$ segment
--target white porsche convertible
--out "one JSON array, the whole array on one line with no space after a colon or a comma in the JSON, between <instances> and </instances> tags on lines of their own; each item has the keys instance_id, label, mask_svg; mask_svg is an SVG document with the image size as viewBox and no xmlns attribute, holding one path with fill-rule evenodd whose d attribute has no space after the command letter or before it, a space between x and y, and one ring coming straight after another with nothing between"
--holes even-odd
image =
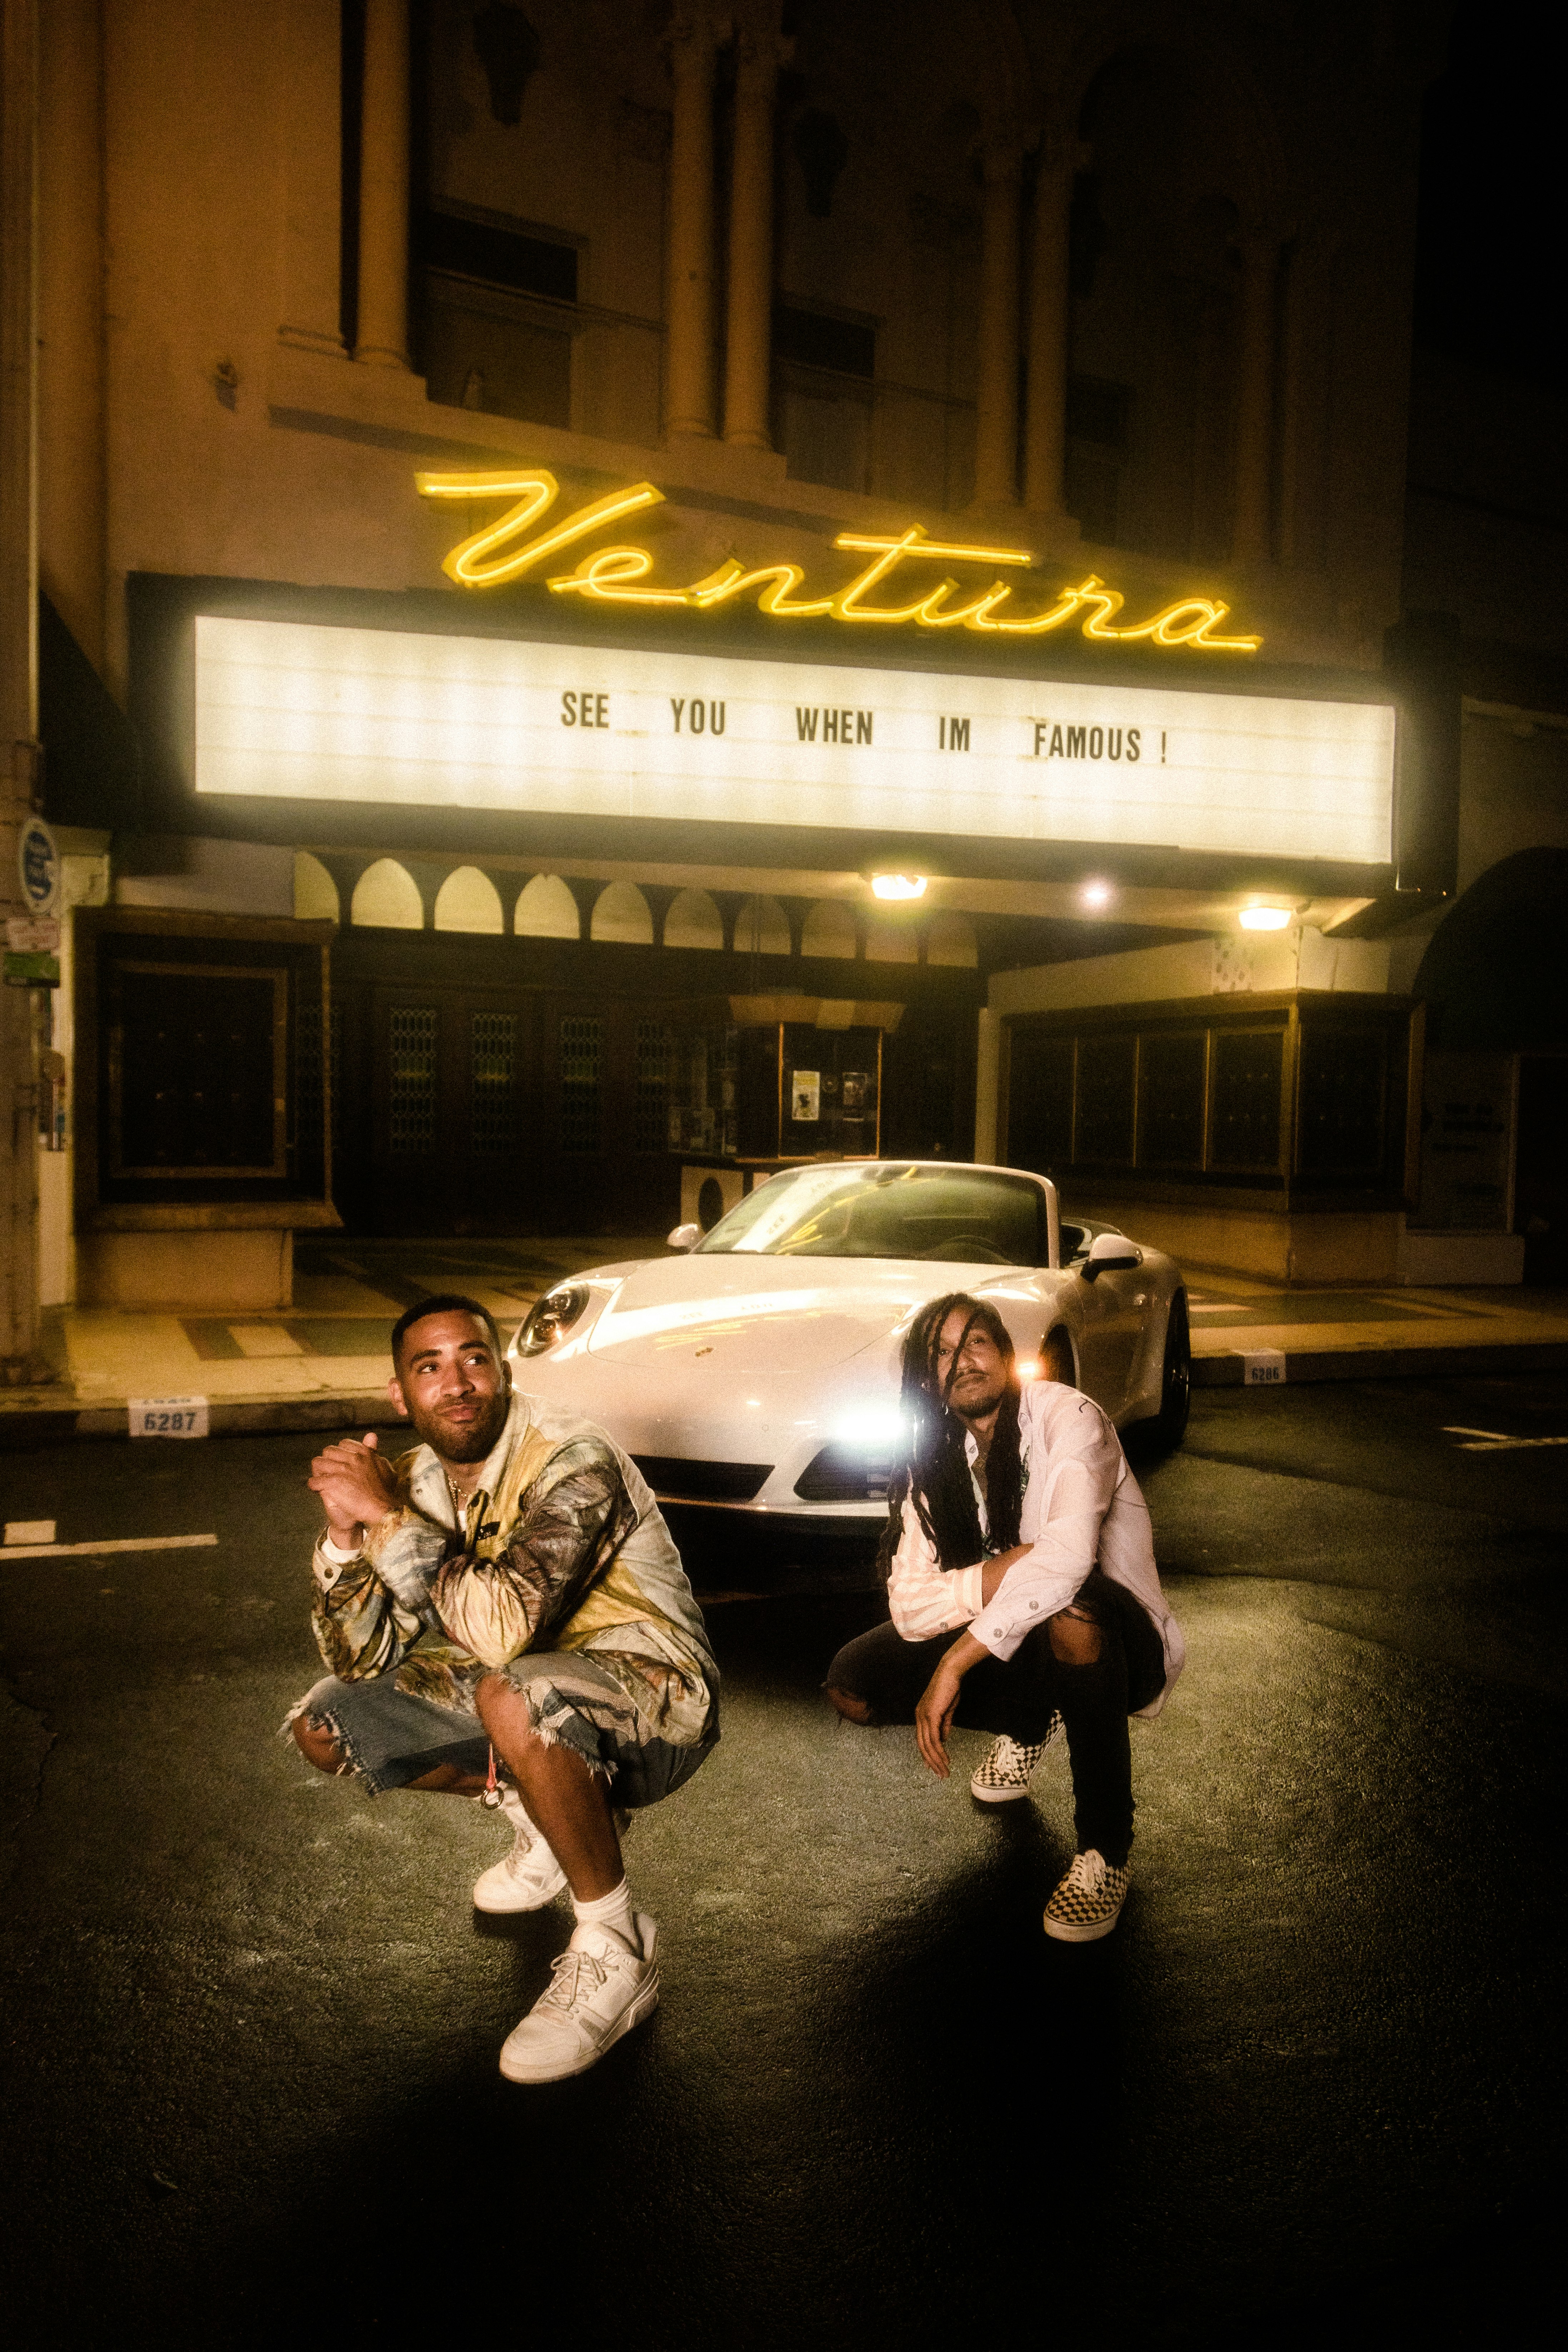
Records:
<instances>
[{"instance_id":1,"label":"white porsche convertible","mask_svg":"<svg viewBox=\"0 0 1568 2352\"><path fill-rule=\"evenodd\" d=\"M538 1300L510 1346L517 1384L600 1421L636 1460L661 1501L819 1523L879 1517L900 1432L900 1349L913 1315L931 1297L962 1289L994 1303L1014 1338L1023 1377L1068 1381L1099 1401L1121 1428L1147 1423L1164 1445L1179 1442L1187 1418L1190 1361L1186 1297L1176 1265L1107 1226L1063 1222L1050 1181L1014 1170L935 1161L811 1162L761 1183L708 1233L682 1225L668 1237L675 1257L606 1265L560 1282Z\"/></svg>"}]
</instances>

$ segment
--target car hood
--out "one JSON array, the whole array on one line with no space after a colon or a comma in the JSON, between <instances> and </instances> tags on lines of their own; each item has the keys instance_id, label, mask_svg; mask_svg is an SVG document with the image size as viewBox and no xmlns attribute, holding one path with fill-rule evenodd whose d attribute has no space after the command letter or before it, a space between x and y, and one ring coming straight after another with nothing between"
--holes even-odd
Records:
<instances>
[{"instance_id":1,"label":"car hood","mask_svg":"<svg viewBox=\"0 0 1568 2352\"><path fill-rule=\"evenodd\" d=\"M837 1365L889 1339L915 1307L948 1288L972 1286L978 1269L909 1261L787 1258L727 1254L650 1262L630 1275L597 1319L586 1342L589 1354L644 1370L689 1365L700 1357L707 1373L789 1374Z\"/></svg>"}]
</instances>

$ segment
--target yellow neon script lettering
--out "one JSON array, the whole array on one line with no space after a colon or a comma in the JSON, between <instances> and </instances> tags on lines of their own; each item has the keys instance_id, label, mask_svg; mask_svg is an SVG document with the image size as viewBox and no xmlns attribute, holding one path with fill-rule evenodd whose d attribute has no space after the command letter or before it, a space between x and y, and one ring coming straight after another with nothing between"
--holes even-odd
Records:
<instances>
[{"instance_id":1,"label":"yellow neon script lettering","mask_svg":"<svg viewBox=\"0 0 1568 2352\"><path fill-rule=\"evenodd\" d=\"M531 526L553 503L560 487L552 474L540 467L521 473L485 475L416 475L416 489L424 497L448 499L517 495L517 501L499 520L460 542L443 562L442 570L460 586L493 586L515 578L547 555L554 553L598 527L664 500L664 494L647 482L600 499L542 537L491 561L486 561Z\"/></svg>"},{"instance_id":2,"label":"yellow neon script lettering","mask_svg":"<svg viewBox=\"0 0 1568 2352\"><path fill-rule=\"evenodd\" d=\"M552 593L574 593L606 601L648 604L685 604L688 601L687 592L680 590L637 589L631 583L647 577L653 566L653 557L647 549L629 546L608 549L585 559L574 573L550 579L546 584Z\"/></svg>"},{"instance_id":3,"label":"yellow neon script lettering","mask_svg":"<svg viewBox=\"0 0 1568 2352\"><path fill-rule=\"evenodd\" d=\"M779 617L821 616L832 611L832 598L798 602L789 601L805 576L802 568L790 562L747 571L733 558L685 593L687 601L702 611L730 601L761 583L768 583L757 604L762 612Z\"/></svg>"},{"instance_id":4,"label":"yellow neon script lettering","mask_svg":"<svg viewBox=\"0 0 1568 2352\"><path fill-rule=\"evenodd\" d=\"M1161 648L1251 654L1262 646L1260 635L1217 633L1231 607L1220 600L1183 598L1135 626L1112 626L1125 599L1092 572L1037 614L994 617L1014 594L1012 584L999 580L967 604L949 604L962 592L950 577L907 604L881 607L864 601L909 561L931 561L1027 567L1034 562L1030 550L939 541L916 525L896 536L837 535L835 548L871 555L872 561L834 596L802 599L796 593L805 579L802 566L786 561L747 569L734 557L688 588L647 586L655 559L647 548L619 545L584 558L574 572L549 579L550 592L612 603L687 606L702 613L755 592L758 610L775 618L829 617L847 624L890 624L1034 636L1062 627L1080 614L1083 635L1101 643L1147 642ZM494 473L416 476L419 495L443 500L504 497L513 501L499 520L464 540L443 560L443 572L465 589L494 586L512 580L600 528L664 500L665 494L646 481L600 498L535 539L526 537L560 495L555 476L542 467Z\"/></svg>"},{"instance_id":5,"label":"yellow neon script lettering","mask_svg":"<svg viewBox=\"0 0 1568 2352\"><path fill-rule=\"evenodd\" d=\"M834 540L836 548L873 553L875 560L833 600L834 618L853 622L898 624L912 620L926 625L952 625L961 624L1009 592L999 582L963 614L939 616L939 604L955 585L948 581L912 604L898 608L865 606L860 600L888 577L906 557L1028 565L1030 551L931 541L918 525L894 539L844 533Z\"/></svg>"}]
</instances>

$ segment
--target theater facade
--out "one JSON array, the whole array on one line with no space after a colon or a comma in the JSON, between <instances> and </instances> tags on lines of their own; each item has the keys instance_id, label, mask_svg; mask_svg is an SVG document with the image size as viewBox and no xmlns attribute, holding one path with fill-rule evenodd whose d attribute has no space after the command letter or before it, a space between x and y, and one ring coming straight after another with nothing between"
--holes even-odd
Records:
<instances>
[{"instance_id":1,"label":"theater facade","mask_svg":"<svg viewBox=\"0 0 1568 2352\"><path fill-rule=\"evenodd\" d=\"M107 1304L284 1305L298 1233L656 1235L685 1215L707 1224L771 1170L823 1154L987 1158L1051 1171L1069 1200L1197 1260L1306 1278L1396 1279L1423 1191L1423 1023L1400 924L1453 887L1459 704L1439 633L1398 616L1397 432L1344 421L1397 398L1405 352L1376 286L1291 257L1279 204L1328 205L1330 164L1274 133L1266 75L1243 85L1168 12L1163 89L1184 123L1182 215L1213 285L1204 341L1165 312L1163 374L1128 342L1165 233L1140 142L1149 68L1082 21L1048 87L984 10L932 10L895 98L931 139L891 155L847 28L826 13L602 10L506 9L510 80L465 10L292 0L211 26L147 3L80 24L47 86L43 659L49 803L70 900L54 1024L63 1113L45 1170L45 1295ZM1096 278L1079 249L1091 205L1123 223ZM178 88L159 66L162 15L182 28ZM82 110L100 87L111 136L93 151Z\"/></svg>"}]
</instances>

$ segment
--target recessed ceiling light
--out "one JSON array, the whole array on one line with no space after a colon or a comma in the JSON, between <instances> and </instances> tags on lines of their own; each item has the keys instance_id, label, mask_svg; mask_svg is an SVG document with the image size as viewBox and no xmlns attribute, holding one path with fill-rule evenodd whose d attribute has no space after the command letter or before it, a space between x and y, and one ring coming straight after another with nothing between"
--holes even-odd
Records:
<instances>
[{"instance_id":1,"label":"recessed ceiling light","mask_svg":"<svg viewBox=\"0 0 1568 2352\"><path fill-rule=\"evenodd\" d=\"M1094 879L1084 884L1080 892L1082 903L1091 908L1100 908L1108 905L1115 895L1110 883L1100 879Z\"/></svg>"},{"instance_id":2,"label":"recessed ceiling light","mask_svg":"<svg viewBox=\"0 0 1568 2352\"><path fill-rule=\"evenodd\" d=\"M1243 907L1239 911L1238 920L1243 929L1258 931L1277 931L1287 928L1292 919L1290 909L1261 905Z\"/></svg>"},{"instance_id":3,"label":"recessed ceiling light","mask_svg":"<svg viewBox=\"0 0 1568 2352\"><path fill-rule=\"evenodd\" d=\"M904 901L923 898L928 887L927 878L921 876L899 873L879 873L872 876L871 886L873 896L881 900Z\"/></svg>"}]
</instances>

